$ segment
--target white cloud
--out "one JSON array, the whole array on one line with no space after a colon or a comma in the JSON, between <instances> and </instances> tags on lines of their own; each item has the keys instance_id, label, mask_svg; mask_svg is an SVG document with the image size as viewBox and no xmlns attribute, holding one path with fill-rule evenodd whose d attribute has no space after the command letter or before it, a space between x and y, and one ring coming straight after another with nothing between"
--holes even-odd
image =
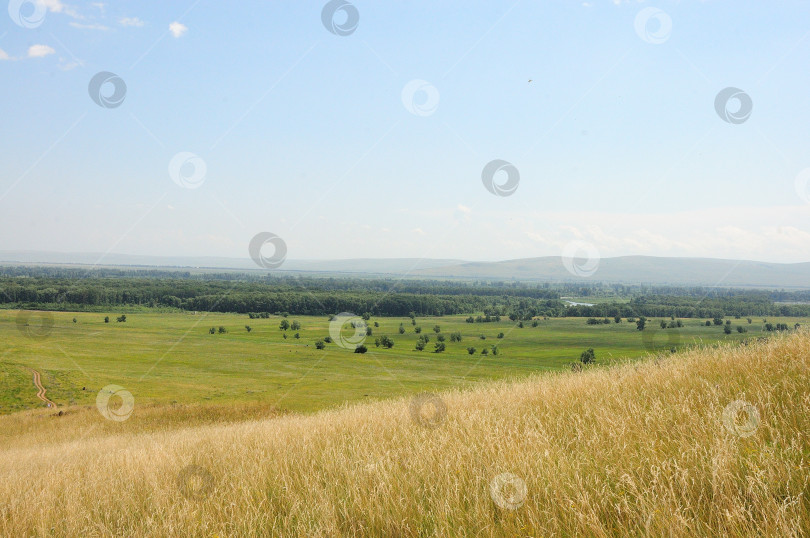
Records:
<instances>
[{"instance_id":1,"label":"white cloud","mask_svg":"<svg viewBox=\"0 0 810 538\"><path fill-rule=\"evenodd\" d=\"M143 21L137 17L124 17L119 20L119 25L127 27L140 27L144 26L144 21ZM171 25L170 28L171 30Z\"/></svg>"},{"instance_id":2,"label":"white cloud","mask_svg":"<svg viewBox=\"0 0 810 538\"><path fill-rule=\"evenodd\" d=\"M175 38L179 38L187 32L188 28L184 25L176 21L169 25L169 29L172 34Z\"/></svg>"},{"instance_id":3,"label":"white cloud","mask_svg":"<svg viewBox=\"0 0 810 538\"><path fill-rule=\"evenodd\" d=\"M75 19L83 19L83 17L72 7L61 2L61 0L36 0L37 4L46 7L50 11L54 13L63 13Z\"/></svg>"},{"instance_id":4,"label":"white cloud","mask_svg":"<svg viewBox=\"0 0 810 538\"><path fill-rule=\"evenodd\" d=\"M60 58L60 63L58 68L63 71L69 71L79 66L83 66L82 62L77 60L75 61L67 61L63 58Z\"/></svg>"},{"instance_id":5,"label":"white cloud","mask_svg":"<svg viewBox=\"0 0 810 538\"><path fill-rule=\"evenodd\" d=\"M9 60L10 58L6 52L4 50L0 49L0 61L5 60Z\"/></svg>"},{"instance_id":6,"label":"white cloud","mask_svg":"<svg viewBox=\"0 0 810 538\"><path fill-rule=\"evenodd\" d=\"M457 209L462 212L466 214L468 214L471 212L471 208L463 205L462 204L458 204Z\"/></svg>"},{"instance_id":7,"label":"white cloud","mask_svg":"<svg viewBox=\"0 0 810 538\"><path fill-rule=\"evenodd\" d=\"M94 2L96 3L92 3L91 5L99 9L102 13L105 12L106 4L102 2Z\"/></svg>"},{"instance_id":8,"label":"white cloud","mask_svg":"<svg viewBox=\"0 0 810 538\"><path fill-rule=\"evenodd\" d=\"M105 31L110 29L108 27L101 24L85 24L74 22L70 22L69 25L75 28L81 29L100 30Z\"/></svg>"},{"instance_id":9,"label":"white cloud","mask_svg":"<svg viewBox=\"0 0 810 538\"><path fill-rule=\"evenodd\" d=\"M412 230L412 232L421 235L426 235L424 231L420 228L416 228Z\"/></svg>"},{"instance_id":10,"label":"white cloud","mask_svg":"<svg viewBox=\"0 0 810 538\"><path fill-rule=\"evenodd\" d=\"M28 58L40 58L55 53L55 50L51 47L46 45L36 44L29 47L28 52Z\"/></svg>"}]
</instances>

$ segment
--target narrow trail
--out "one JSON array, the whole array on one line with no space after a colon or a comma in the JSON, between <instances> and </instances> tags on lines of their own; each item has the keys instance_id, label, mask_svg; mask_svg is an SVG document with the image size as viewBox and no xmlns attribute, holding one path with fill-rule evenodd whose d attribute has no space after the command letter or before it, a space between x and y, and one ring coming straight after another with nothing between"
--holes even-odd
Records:
<instances>
[{"instance_id":1,"label":"narrow trail","mask_svg":"<svg viewBox=\"0 0 810 538\"><path fill-rule=\"evenodd\" d=\"M41 376L39 372L33 369L33 382L35 386L38 390L37 397L45 403L47 407L51 407L55 408L57 405L45 396L46 390L42 384L41 380Z\"/></svg>"}]
</instances>

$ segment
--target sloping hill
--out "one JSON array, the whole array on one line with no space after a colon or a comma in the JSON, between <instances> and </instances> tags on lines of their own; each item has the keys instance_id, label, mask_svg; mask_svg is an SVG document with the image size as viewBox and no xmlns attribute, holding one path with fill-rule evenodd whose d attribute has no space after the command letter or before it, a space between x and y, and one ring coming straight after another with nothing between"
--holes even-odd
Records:
<instances>
[{"instance_id":1,"label":"sloping hill","mask_svg":"<svg viewBox=\"0 0 810 538\"><path fill-rule=\"evenodd\" d=\"M360 405L309 416L291 416L229 424L156 431L136 411L126 422L106 422L96 410L70 411L63 417L48 416L46 411L0 418L0 430L20 432L0 452L0 535L249 536L798 536L810 533L810 375L810 333L804 332L738 347L705 348L635 364L540 376L522 382L489 384L472 391Z\"/></svg>"},{"instance_id":2,"label":"sloping hill","mask_svg":"<svg viewBox=\"0 0 810 538\"><path fill-rule=\"evenodd\" d=\"M455 265L449 265L416 271L420 276L447 276L469 278L515 279L557 282L566 281L604 281L608 282L743 287L810 288L810 263L781 264L754 261L701 258L679 258L640 256L602 258L595 272L588 276L577 276L567 270L560 257L529 258L496 262L472 262Z\"/></svg>"}]
</instances>

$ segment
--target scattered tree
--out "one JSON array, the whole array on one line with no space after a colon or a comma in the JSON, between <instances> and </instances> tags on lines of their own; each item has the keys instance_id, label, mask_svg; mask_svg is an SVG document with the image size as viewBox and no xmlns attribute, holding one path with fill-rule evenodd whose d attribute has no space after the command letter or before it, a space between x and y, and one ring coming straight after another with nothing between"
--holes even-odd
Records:
<instances>
[{"instance_id":1,"label":"scattered tree","mask_svg":"<svg viewBox=\"0 0 810 538\"><path fill-rule=\"evenodd\" d=\"M589 364L595 361L595 354L593 348L590 348L583 352L582 352L579 359L582 364Z\"/></svg>"}]
</instances>

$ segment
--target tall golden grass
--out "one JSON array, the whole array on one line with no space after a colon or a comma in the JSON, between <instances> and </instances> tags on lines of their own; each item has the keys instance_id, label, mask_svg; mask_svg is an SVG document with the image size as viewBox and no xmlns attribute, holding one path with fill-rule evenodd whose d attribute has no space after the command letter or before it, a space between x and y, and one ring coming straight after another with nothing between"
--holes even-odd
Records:
<instances>
[{"instance_id":1,"label":"tall golden grass","mask_svg":"<svg viewBox=\"0 0 810 538\"><path fill-rule=\"evenodd\" d=\"M34 413L0 419L0 428L16 423L17 432L0 452L0 533L4 536L287 536L800 536L810 532L810 438L810 333L805 332L745 346L704 348L632 364L539 376L518 382L485 384L473 390L440 394L440 416L415 414L421 401L431 408L431 399L390 401L358 405L308 416L284 416L185 427L168 420L163 427L139 424L139 410L126 422L105 425L99 413L77 411L58 418Z\"/></svg>"}]
</instances>

